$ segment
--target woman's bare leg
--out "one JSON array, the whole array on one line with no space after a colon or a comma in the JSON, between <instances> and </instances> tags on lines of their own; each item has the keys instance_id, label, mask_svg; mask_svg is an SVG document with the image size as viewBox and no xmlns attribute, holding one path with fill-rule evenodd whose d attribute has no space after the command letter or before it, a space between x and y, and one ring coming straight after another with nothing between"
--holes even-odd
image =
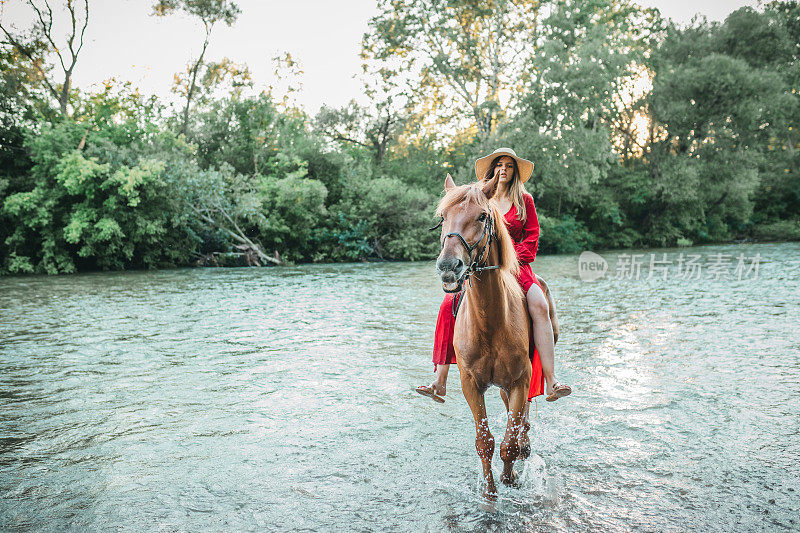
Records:
<instances>
[{"instance_id":1,"label":"woman's bare leg","mask_svg":"<svg viewBox=\"0 0 800 533\"><path fill-rule=\"evenodd\" d=\"M455 361L451 356L454 350L453 346L454 322L452 314L452 309L453 295L449 294L444 297L440 306L435 335L434 354L433 359L435 365L441 359ZM445 396L446 392L446 382L450 364L438 364L435 373L435 378L430 386L424 385L417 387L417 391L426 396L430 396L431 393L440 396ZM442 354L441 349L446 349L446 353Z\"/></svg>"},{"instance_id":2,"label":"woman's bare leg","mask_svg":"<svg viewBox=\"0 0 800 533\"><path fill-rule=\"evenodd\" d=\"M437 368L435 373L436 377L434 381L430 386L435 389L436 394L442 396L446 396L446 387L447 377L449 370L449 364L439 364Z\"/></svg>"},{"instance_id":3,"label":"woman's bare leg","mask_svg":"<svg viewBox=\"0 0 800 533\"><path fill-rule=\"evenodd\" d=\"M441 402L445 401L442 397L446 395L446 382L450 364L438 364L435 374L436 377L430 386L425 385L421 385L416 389L419 393L429 397L433 394L433 399Z\"/></svg>"},{"instance_id":4,"label":"woman's bare leg","mask_svg":"<svg viewBox=\"0 0 800 533\"><path fill-rule=\"evenodd\" d=\"M546 392L549 396L553 391L553 385L556 381L554 370L554 343L553 328L549 314L549 306L544 294L537 284L533 284L528 291L526 296L528 309L533 321L533 331L535 345L538 350L546 383Z\"/></svg>"}]
</instances>

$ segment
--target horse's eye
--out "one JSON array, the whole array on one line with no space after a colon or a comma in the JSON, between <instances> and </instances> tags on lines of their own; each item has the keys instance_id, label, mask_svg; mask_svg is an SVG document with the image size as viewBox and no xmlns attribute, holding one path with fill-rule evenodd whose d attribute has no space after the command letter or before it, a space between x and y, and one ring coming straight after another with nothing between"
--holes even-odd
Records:
<instances>
[{"instance_id":1,"label":"horse's eye","mask_svg":"<svg viewBox=\"0 0 800 533\"><path fill-rule=\"evenodd\" d=\"M487 216L487 214L486 213L482 213L478 218L479 223L480 222L484 222L486 220Z\"/></svg>"}]
</instances>

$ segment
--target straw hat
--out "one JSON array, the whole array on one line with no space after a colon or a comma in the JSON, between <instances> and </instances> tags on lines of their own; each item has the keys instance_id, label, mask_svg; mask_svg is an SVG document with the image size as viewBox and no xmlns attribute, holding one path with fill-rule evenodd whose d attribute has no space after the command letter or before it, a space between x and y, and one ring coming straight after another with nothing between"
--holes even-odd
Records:
<instances>
[{"instance_id":1,"label":"straw hat","mask_svg":"<svg viewBox=\"0 0 800 533\"><path fill-rule=\"evenodd\" d=\"M489 155L483 157L476 160L475 167L476 178L481 181L490 167L494 159L501 156L509 156L515 160L519 173L520 178L523 183L527 181L531 176L533 171L534 165L531 161L518 157L512 148L499 148Z\"/></svg>"}]
</instances>

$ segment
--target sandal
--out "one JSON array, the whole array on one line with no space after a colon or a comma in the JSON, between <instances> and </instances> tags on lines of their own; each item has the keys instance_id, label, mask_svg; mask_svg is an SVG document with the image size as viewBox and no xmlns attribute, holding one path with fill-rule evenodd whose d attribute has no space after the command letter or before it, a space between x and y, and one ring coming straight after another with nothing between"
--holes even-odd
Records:
<instances>
[{"instance_id":1,"label":"sandal","mask_svg":"<svg viewBox=\"0 0 800 533\"><path fill-rule=\"evenodd\" d=\"M418 393L424 396L432 398L435 402L443 403L446 401L441 396L437 395L435 390L433 386L429 386L421 385L415 389Z\"/></svg>"},{"instance_id":2,"label":"sandal","mask_svg":"<svg viewBox=\"0 0 800 533\"><path fill-rule=\"evenodd\" d=\"M565 397L572 393L572 389L567 385L556 382L553 387L553 392L544 399L549 402L555 401L560 398Z\"/></svg>"}]
</instances>

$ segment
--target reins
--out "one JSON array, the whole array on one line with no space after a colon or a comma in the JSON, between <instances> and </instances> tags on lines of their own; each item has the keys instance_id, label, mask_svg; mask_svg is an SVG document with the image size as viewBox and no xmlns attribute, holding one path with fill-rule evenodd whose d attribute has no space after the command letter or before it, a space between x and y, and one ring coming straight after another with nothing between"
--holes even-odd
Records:
<instances>
[{"instance_id":1,"label":"reins","mask_svg":"<svg viewBox=\"0 0 800 533\"><path fill-rule=\"evenodd\" d=\"M446 239L452 236L457 237L467 251L470 262L468 266L457 281L457 288L453 290L442 289L448 293L460 293L458 296L453 298L453 316L456 316L461 304L466 288L463 282L468 280L471 287L471 275L487 270L499 269L501 265L495 265L487 266L484 261L487 259L491 249L491 244L493 240L497 240L497 236L494 230L494 220L491 212L487 212L483 230L480 238L470 246L464 237L458 232L452 232L445 235L440 242L443 248ZM473 253L485 238L485 243L473 261ZM429 230L434 230L442 225L444 219L443 216L439 223Z\"/></svg>"}]
</instances>

